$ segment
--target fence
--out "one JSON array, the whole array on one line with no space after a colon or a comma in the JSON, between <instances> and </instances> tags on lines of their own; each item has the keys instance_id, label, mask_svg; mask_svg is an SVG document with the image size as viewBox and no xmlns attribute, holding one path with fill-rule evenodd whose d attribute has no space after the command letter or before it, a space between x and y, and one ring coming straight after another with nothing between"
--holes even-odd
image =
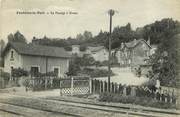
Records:
<instances>
[{"instance_id":1,"label":"fence","mask_svg":"<svg viewBox=\"0 0 180 117\"><path fill-rule=\"evenodd\" d=\"M63 78L49 77L34 77L26 80L25 83L26 89L29 89L35 91L45 90L52 89L60 89L60 94L63 95L74 95L83 94L87 94L91 93L91 81L90 77L86 76L74 76L72 77Z\"/></svg>"},{"instance_id":2,"label":"fence","mask_svg":"<svg viewBox=\"0 0 180 117\"><path fill-rule=\"evenodd\" d=\"M91 78L86 76L72 76L74 77L64 79L60 79L60 94L63 95L72 95L87 94L91 94Z\"/></svg>"},{"instance_id":3,"label":"fence","mask_svg":"<svg viewBox=\"0 0 180 117\"><path fill-rule=\"evenodd\" d=\"M129 86L123 85L116 83L111 82L110 85L110 93L120 94L124 96L130 96L145 97L149 97L155 99L155 100L169 103L176 103L176 98L175 91L168 92L167 90L157 89L158 90L152 89L147 88L149 87L139 86ZM92 92L95 93L101 93L108 92L108 83L106 81L102 81L98 80L94 79L96 80L92 80Z\"/></svg>"},{"instance_id":4,"label":"fence","mask_svg":"<svg viewBox=\"0 0 180 117\"><path fill-rule=\"evenodd\" d=\"M0 89L3 88L5 88L5 82L3 78L0 78Z\"/></svg>"},{"instance_id":5,"label":"fence","mask_svg":"<svg viewBox=\"0 0 180 117\"><path fill-rule=\"evenodd\" d=\"M54 88L53 83L53 81L54 77L31 77L33 78L29 78L24 81L24 86L25 84L27 90L28 89L35 91L43 90L52 89Z\"/></svg>"},{"instance_id":6,"label":"fence","mask_svg":"<svg viewBox=\"0 0 180 117\"><path fill-rule=\"evenodd\" d=\"M9 79L8 78L0 77L0 89L5 88L6 88L9 83Z\"/></svg>"}]
</instances>

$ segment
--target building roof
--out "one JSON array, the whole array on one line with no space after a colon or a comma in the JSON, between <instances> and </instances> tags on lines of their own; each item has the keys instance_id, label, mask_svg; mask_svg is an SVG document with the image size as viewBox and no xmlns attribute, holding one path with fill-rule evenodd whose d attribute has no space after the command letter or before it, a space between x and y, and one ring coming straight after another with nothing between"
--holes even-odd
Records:
<instances>
[{"instance_id":1,"label":"building roof","mask_svg":"<svg viewBox=\"0 0 180 117\"><path fill-rule=\"evenodd\" d=\"M88 46L87 49L88 49L92 52L96 52L100 50L105 49L105 47L103 46L98 46L94 47Z\"/></svg>"},{"instance_id":2,"label":"building roof","mask_svg":"<svg viewBox=\"0 0 180 117\"><path fill-rule=\"evenodd\" d=\"M3 53L3 56L9 48L10 47L11 47L16 50L19 54L28 55L41 56L56 57L67 58L72 57L63 49L65 48L56 47L46 46L31 44L22 43L18 42L10 42L12 43L8 43Z\"/></svg>"},{"instance_id":3,"label":"building roof","mask_svg":"<svg viewBox=\"0 0 180 117\"><path fill-rule=\"evenodd\" d=\"M135 40L125 43L126 47L131 48L133 48L141 42L143 41L144 42L151 48L151 46L143 39L137 39L139 40L133 39Z\"/></svg>"}]
</instances>

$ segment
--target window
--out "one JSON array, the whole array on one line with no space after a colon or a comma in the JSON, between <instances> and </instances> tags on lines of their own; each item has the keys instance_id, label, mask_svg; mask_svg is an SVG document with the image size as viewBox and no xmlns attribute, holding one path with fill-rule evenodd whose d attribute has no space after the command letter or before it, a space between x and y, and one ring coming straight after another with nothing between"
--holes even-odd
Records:
<instances>
[{"instance_id":1,"label":"window","mask_svg":"<svg viewBox=\"0 0 180 117\"><path fill-rule=\"evenodd\" d=\"M128 63L129 64L131 64L131 60L129 58Z\"/></svg>"},{"instance_id":2,"label":"window","mask_svg":"<svg viewBox=\"0 0 180 117\"><path fill-rule=\"evenodd\" d=\"M149 56L149 54L148 50L145 50L144 53L145 56Z\"/></svg>"},{"instance_id":3,"label":"window","mask_svg":"<svg viewBox=\"0 0 180 117\"><path fill-rule=\"evenodd\" d=\"M54 72L56 76L59 76L59 68L54 68Z\"/></svg>"},{"instance_id":4,"label":"window","mask_svg":"<svg viewBox=\"0 0 180 117\"><path fill-rule=\"evenodd\" d=\"M11 51L11 58L15 57L14 56L14 51Z\"/></svg>"},{"instance_id":5,"label":"window","mask_svg":"<svg viewBox=\"0 0 180 117\"><path fill-rule=\"evenodd\" d=\"M11 51L11 58L10 59L11 61L14 60L14 51Z\"/></svg>"},{"instance_id":6,"label":"window","mask_svg":"<svg viewBox=\"0 0 180 117\"><path fill-rule=\"evenodd\" d=\"M39 71L39 67L31 67L31 76L38 76Z\"/></svg>"}]
</instances>

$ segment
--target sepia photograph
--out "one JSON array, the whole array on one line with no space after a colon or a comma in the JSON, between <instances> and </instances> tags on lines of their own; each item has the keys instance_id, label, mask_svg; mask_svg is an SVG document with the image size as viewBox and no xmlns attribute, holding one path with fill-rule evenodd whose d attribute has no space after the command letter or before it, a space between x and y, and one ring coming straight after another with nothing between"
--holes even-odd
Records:
<instances>
[{"instance_id":1,"label":"sepia photograph","mask_svg":"<svg viewBox=\"0 0 180 117\"><path fill-rule=\"evenodd\" d=\"M0 0L0 117L180 117L180 56L180 0L82 0Z\"/></svg>"}]
</instances>

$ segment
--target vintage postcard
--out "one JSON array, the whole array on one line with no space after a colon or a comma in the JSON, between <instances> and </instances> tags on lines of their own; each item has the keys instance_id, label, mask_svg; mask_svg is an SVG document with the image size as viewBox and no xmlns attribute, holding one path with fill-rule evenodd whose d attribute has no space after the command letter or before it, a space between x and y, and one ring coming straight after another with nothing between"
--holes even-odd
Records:
<instances>
[{"instance_id":1,"label":"vintage postcard","mask_svg":"<svg viewBox=\"0 0 180 117\"><path fill-rule=\"evenodd\" d=\"M0 117L180 117L180 96L179 98L180 78L179 74L180 68L179 64L180 40L180 0L84 0L0 0Z\"/></svg>"}]
</instances>

